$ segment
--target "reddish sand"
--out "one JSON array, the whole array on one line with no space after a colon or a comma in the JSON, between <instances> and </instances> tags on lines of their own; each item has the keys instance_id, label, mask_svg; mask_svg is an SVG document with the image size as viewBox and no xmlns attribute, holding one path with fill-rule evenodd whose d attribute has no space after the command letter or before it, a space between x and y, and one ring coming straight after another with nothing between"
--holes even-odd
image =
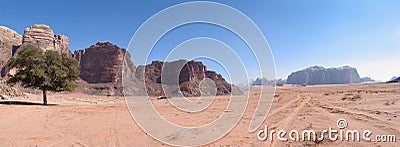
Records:
<instances>
[{"instance_id":1,"label":"reddish sand","mask_svg":"<svg viewBox=\"0 0 400 147\"><path fill-rule=\"evenodd\" d=\"M267 125L269 129L289 131L293 129L301 131L305 129L319 131L330 127L337 128L336 121L340 118L347 119L349 129L362 131L367 129L372 131L373 135L396 135L397 143L368 142L361 140L360 142L332 141L326 139L321 142L314 141L282 142L276 139L263 141L257 140L257 133L248 133L248 127L258 101L256 90L252 91L249 104L243 117L235 128L227 135L221 139L206 146L307 146L400 146L400 84L377 84L338 85L299 87L279 87L276 92L274 102L267 119L263 124ZM120 97L91 96L77 93L71 94L49 94L49 103L54 105L45 106L37 105L22 105L18 103L4 104L10 101L41 103L41 95L28 95L28 98L16 98L9 100L2 100L0 106L0 146L125 146L168 146L147 135L140 129L132 118L125 103L124 98ZM172 107L165 99L161 100L151 99L162 116L170 121L181 125L192 126L204 125L213 121L225 110L229 96L220 96L207 110L192 114L182 112ZM257 130L264 129L263 125Z\"/></svg>"}]
</instances>

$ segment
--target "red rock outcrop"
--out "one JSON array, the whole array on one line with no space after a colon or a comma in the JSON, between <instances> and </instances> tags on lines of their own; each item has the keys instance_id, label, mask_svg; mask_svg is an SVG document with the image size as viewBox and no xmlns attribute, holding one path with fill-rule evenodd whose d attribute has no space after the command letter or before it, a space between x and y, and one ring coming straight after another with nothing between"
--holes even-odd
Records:
<instances>
[{"instance_id":1,"label":"red rock outcrop","mask_svg":"<svg viewBox=\"0 0 400 147\"><path fill-rule=\"evenodd\" d=\"M28 28L26 28L22 37L14 31L5 27L0 27L0 62L1 76L3 77L10 73L12 74L16 70L10 70L6 65L10 58L17 55L20 49L27 45L32 45L42 49L45 51L50 50L56 51L62 54L66 54L67 56L72 57L72 53L69 49L68 37L61 35L54 35L53 30L49 26L42 24L36 24Z\"/></svg>"},{"instance_id":2,"label":"red rock outcrop","mask_svg":"<svg viewBox=\"0 0 400 147\"><path fill-rule=\"evenodd\" d=\"M140 66L136 69L131 59L130 55L126 50L119 47L108 42L100 42L83 50L76 50L73 56L69 49L68 37L61 35L54 35L53 31L49 26L41 24L36 24L29 28L25 29L23 37L8 28L0 27L0 43L1 69L5 69L5 65L12 56L17 56L18 50L27 45L32 45L42 49L45 51L50 50L59 52L75 58L79 61L80 73L81 80L77 82L80 86L77 91L91 94L106 95L124 95L123 91L129 91L129 94L136 95L145 95L145 88L148 94L154 96L165 95L165 91L163 91L162 86L165 85L168 89L172 90L172 94L175 96L180 94L186 96L199 96L202 94L212 94L212 92L205 91L202 87L213 90L213 86L206 84L205 79L210 79L216 87L216 94L221 95L233 93L238 94L242 93L236 87L226 82L222 76L212 71L207 71L207 67L200 62L180 60L173 62L163 62L155 61L151 64L144 66ZM133 73L125 75L125 79L134 83L129 87L123 87L122 72ZM162 79L162 69L163 73L166 78ZM144 87L144 82L146 82L146 87ZM130 60L124 60L125 57ZM8 72L7 68L4 73Z\"/></svg>"},{"instance_id":3,"label":"red rock outcrop","mask_svg":"<svg viewBox=\"0 0 400 147\"><path fill-rule=\"evenodd\" d=\"M150 64L145 66L139 66L136 74L139 79L144 77L146 84L146 89L148 94L154 96L164 95L175 96L182 94L184 96L201 96L202 93L212 94L206 91L201 91L200 83L207 78L211 80L215 83L216 89L216 95L237 94L241 94L241 91L237 87L230 84L219 74L213 71L208 71L206 66L200 62L192 61L179 60L179 61L170 62L166 62L154 61ZM173 91L167 92L162 90L163 85L169 90ZM173 89L175 88L179 87L179 89Z\"/></svg>"},{"instance_id":4,"label":"red rock outcrop","mask_svg":"<svg viewBox=\"0 0 400 147\"><path fill-rule=\"evenodd\" d=\"M90 83L110 83L117 84L122 83L122 64L124 60L125 54L128 53L125 49L119 48L119 47L108 42L99 42L94 45L90 46L90 47L83 50L76 50L73 57L79 61L80 71L81 71L80 75L81 79ZM132 67L133 72L135 72L135 67L131 61L128 66Z\"/></svg>"},{"instance_id":5,"label":"red rock outcrop","mask_svg":"<svg viewBox=\"0 0 400 147\"><path fill-rule=\"evenodd\" d=\"M75 51L73 57L79 61L80 73L80 77L83 81L80 82L80 87L78 90L86 93L100 95L123 95L122 76L123 66L123 62L126 67L125 72L134 73L132 74L127 74L126 80L130 80L134 82L136 79L135 77L136 69L132 61L128 60L124 63L124 58L131 59L130 54L126 50L119 47L108 42L99 42L83 50L79 50ZM144 89L142 90L136 87L126 87L125 90L131 90L136 95L144 95Z\"/></svg>"}]
</instances>

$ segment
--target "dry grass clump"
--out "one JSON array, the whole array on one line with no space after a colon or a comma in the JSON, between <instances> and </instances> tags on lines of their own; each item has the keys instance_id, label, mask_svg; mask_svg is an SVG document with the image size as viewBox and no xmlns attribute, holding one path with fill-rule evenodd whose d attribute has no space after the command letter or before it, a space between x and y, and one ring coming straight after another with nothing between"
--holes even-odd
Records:
<instances>
[{"instance_id":1,"label":"dry grass clump","mask_svg":"<svg viewBox=\"0 0 400 147\"><path fill-rule=\"evenodd\" d=\"M344 94L346 95L342 98L340 99L343 100L349 100L353 101L361 99L361 95L357 94L353 95L355 94L350 93L348 94Z\"/></svg>"}]
</instances>

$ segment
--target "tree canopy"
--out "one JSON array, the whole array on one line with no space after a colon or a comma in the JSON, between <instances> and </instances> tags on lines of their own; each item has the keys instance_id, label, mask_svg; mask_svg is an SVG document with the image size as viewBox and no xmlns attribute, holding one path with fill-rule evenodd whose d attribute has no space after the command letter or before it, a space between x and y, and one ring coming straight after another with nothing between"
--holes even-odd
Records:
<instances>
[{"instance_id":1,"label":"tree canopy","mask_svg":"<svg viewBox=\"0 0 400 147\"><path fill-rule=\"evenodd\" d=\"M16 74L10 76L9 80L7 82L12 84L19 83L26 88L40 89L39 90L43 91L43 104L47 105L47 99L46 95L47 91L57 92L66 91L70 91L74 90L77 86L74 81L79 80L79 72L78 61L63 54L59 54L58 52L49 50L45 52L41 49L33 46L28 45L23 48L18 54L16 58L12 58L9 62L10 69L16 68L17 70Z\"/></svg>"}]
</instances>

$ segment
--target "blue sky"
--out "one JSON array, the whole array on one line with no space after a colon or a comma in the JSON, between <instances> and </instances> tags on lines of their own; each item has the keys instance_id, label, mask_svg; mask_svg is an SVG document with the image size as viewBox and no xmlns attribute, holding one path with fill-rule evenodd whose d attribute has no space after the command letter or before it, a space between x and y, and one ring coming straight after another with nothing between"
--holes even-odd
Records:
<instances>
[{"instance_id":1,"label":"blue sky","mask_svg":"<svg viewBox=\"0 0 400 147\"><path fill-rule=\"evenodd\" d=\"M328 1L314 0L305 0L297 1L291 0L269 1L260 0L254 1L216 1L233 7L243 12L255 22L264 34L268 41L274 56L277 78L285 78L292 72L313 65L321 65L327 67L349 65L357 68L361 76L369 76L375 79L385 81L396 75L400 75L400 1L391 0L332 0ZM52 1L48 0L36 1L12 0L0 0L0 24L8 27L22 34L24 29L34 24L42 23L50 25L56 34L64 34L68 36L71 50L84 49L99 41L109 41L123 48L127 47L132 36L142 23L151 16L161 10L182 2L188 2L183 0L117 1L84 1L80 0L60 1ZM214 26L197 24L181 27L168 34L175 37L166 37L164 42L160 41L155 50L161 50L151 57L157 59L161 58L166 54L162 50L172 48L180 42L189 38L199 36L206 36L220 39L235 48L241 48L245 47L242 42L228 31ZM217 66L207 62L205 64L210 64L210 68L225 73Z\"/></svg>"}]
</instances>

